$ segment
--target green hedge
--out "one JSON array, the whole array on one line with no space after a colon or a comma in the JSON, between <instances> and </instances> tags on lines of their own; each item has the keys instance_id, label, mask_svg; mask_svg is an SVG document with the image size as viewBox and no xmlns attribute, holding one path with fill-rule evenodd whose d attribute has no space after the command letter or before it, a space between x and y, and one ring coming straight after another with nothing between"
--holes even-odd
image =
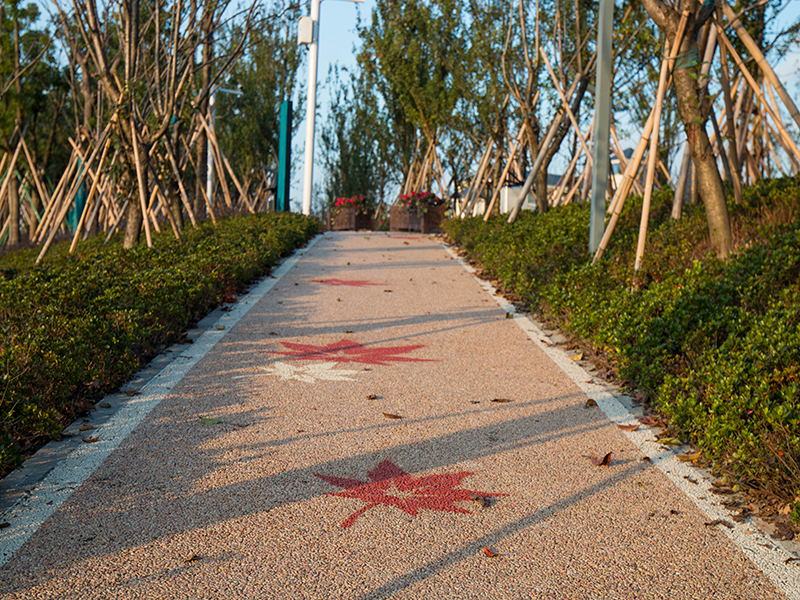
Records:
<instances>
[{"instance_id":1,"label":"green hedge","mask_svg":"<svg viewBox=\"0 0 800 600\"><path fill-rule=\"evenodd\" d=\"M767 181L747 190L744 204L731 209L738 251L726 264L711 257L703 206L688 206L680 223L669 218L672 194L668 189L654 197L644 269L636 274L632 271L642 200L633 198L623 212L612 242L601 261L592 267L588 250L589 205L572 205L552 210L544 215L524 214L511 226L501 217L447 222L448 235L482 265L486 274L523 299L534 312L589 343L613 364L622 380L645 391L653 405L666 415L672 428L703 450L705 457L735 485L768 489L790 502L800 495L800 405L797 398L800 373L800 180L793 178ZM793 516L800 516L799 502Z\"/></svg>"},{"instance_id":2,"label":"green hedge","mask_svg":"<svg viewBox=\"0 0 800 600\"><path fill-rule=\"evenodd\" d=\"M38 247L0 256L0 375L0 469L4 472L19 465L23 453L43 441L59 437L61 429L106 392L115 390L156 353L179 338L189 327L222 302L228 301L251 280L266 273L275 262L318 232L318 222L298 215L273 213L219 219L217 227L208 222L184 232L184 243L177 243L169 233L156 234L152 250L144 246L125 251L118 242L105 245L94 239L70 256L67 243L56 245L40 266L33 266Z\"/></svg>"}]
</instances>

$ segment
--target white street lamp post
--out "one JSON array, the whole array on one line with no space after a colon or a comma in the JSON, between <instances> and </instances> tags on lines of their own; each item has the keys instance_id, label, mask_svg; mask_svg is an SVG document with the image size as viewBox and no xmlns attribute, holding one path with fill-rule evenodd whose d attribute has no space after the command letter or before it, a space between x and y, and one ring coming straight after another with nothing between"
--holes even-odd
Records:
<instances>
[{"instance_id":1,"label":"white street lamp post","mask_svg":"<svg viewBox=\"0 0 800 600\"><path fill-rule=\"evenodd\" d=\"M309 51L309 71L307 104L305 153L304 160L304 180L302 210L303 215L311 215L311 199L313 180L313 170L316 102L317 71L320 10L320 4L322 0L312 0L310 17L301 17L298 35L298 43L308 45ZM364 2L364 0L344 0L354 2Z\"/></svg>"}]
</instances>

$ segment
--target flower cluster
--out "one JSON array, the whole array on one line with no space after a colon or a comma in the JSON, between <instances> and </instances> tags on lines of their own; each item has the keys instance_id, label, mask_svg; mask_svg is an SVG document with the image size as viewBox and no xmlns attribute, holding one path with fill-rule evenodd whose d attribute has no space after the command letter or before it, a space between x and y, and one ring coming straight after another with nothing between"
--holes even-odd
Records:
<instances>
[{"instance_id":1,"label":"flower cluster","mask_svg":"<svg viewBox=\"0 0 800 600\"><path fill-rule=\"evenodd\" d=\"M428 208L443 205L443 200L428 190L424 192L413 192L410 194L401 196L400 201L403 204L409 209L419 214L423 214L427 212Z\"/></svg>"},{"instance_id":2,"label":"flower cluster","mask_svg":"<svg viewBox=\"0 0 800 600\"><path fill-rule=\"evenodd\" d=\"M343 210L351 208L355 209L357 213L361 212L365 212L369 210L368 201L364 198L366 197L358 195L360 196L354 196L349 198L343 197L336 198L333 207L334 214L338 214Z\"/></svg>"}]
</instances>

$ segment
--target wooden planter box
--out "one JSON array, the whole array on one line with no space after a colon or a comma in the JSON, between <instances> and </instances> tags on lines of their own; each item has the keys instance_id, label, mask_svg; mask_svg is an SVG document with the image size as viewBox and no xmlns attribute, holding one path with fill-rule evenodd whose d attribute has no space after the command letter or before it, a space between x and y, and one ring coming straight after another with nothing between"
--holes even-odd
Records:
<instances>
[{"instance_id":1,"label":"wooden planter box","mask_svg":"<svg viewBox=\"0 0 800 600\"><path fill-rule=\"evenodd\" d=\"M331 228L335 231L340 231L366 229L373 230L373 221L370 213L357 213L352 207L341 211L333 220Z\"/></svg>"},{"instance_id":2,"label":"wooden planter box","mask_svg":"<svg viewBox=\"0 0 800 600\"><path fill-rule=\"evenodd\" d=\"M447 206L443 205L429 208L427 212L421 215L410 212L407 207L395 204L390 211L390 231L414 231L424 233L440 230L441 223L444 219Z\"/></svg>"}]
</instances>

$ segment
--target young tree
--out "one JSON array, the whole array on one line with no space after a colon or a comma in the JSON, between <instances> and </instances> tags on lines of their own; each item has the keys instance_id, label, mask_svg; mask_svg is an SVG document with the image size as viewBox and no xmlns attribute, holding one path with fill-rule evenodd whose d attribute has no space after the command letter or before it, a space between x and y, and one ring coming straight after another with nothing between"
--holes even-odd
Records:
<instances>
[{"instance_id":1,"label":"young tree","mask_svg":"<svg viewBox=\"0 0 800 600\"><path fill-rule=\"evenodd\" d=\"M732 234L727 204L719 171L706 129L706 123L711 107L710 99L703 96L699 84L700 60L672 71L678 110L683 124L697 178L699 193L705 206L711 242L719 257L727 258L732 249ZM711 13L702 9L704 5L696 0L687 0L681 5L689 14L679 51L684 56L698 57L701 53L699 46L699 32ZM670 41L675 39L681 20L681 13L661 0L642 0L642 4L651 18Z\"/></svg>"},{"instance_id":2,"label":"young tree","mask_svg":"<svg viewBox=\"0 0 800 600\"><path fill-rule=\"evenodd\" d=\"M298 72L305 54L297 43L297 22L300 15L299 5L284 12L281 17L267 22L251 34L251 39L241 59L233 66L227 86L240 86L243 94L239 96L222 94L217 97L218 108L216 125L221 145L226 155L245 177L260 180L262 172L277 169L280 127L280 109L283 102L297 98L298 105L302 104L302 85L298 79ZM228 38L238 40L241 35L238 25ZM294 132L300 125L302 120L295 118L293 125Z\"/></svg>"}]
</instances>

